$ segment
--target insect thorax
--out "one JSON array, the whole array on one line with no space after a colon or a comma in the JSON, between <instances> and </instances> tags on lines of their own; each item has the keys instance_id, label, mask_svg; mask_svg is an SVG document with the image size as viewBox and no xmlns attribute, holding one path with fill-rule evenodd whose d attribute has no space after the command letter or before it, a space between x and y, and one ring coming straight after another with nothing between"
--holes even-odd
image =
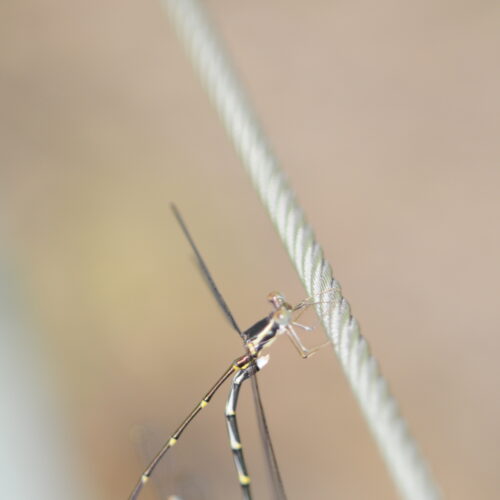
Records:
<instances>
[{"instance_id":1,"label":"insect thorax","mask_svg":"<svg viewBox=\"0 0 500 500\"><path fill-rule=\"evenodd\" d=\"M267 328L272 321L272 313L270 315L260 320L253 325L244 332L246 342L250 342L254 340L261 334L263 330ZM275 336L277 331L279 327L276 323L272 322L274 323L269 330L269 334L267 336L271 337Z\"/></svg>"}]
</instances>

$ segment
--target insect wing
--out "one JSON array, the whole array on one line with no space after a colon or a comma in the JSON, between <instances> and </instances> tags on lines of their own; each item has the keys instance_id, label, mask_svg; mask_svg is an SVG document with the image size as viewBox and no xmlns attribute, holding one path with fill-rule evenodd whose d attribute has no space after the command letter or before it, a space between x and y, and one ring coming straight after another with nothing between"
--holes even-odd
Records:
<instances>
[{"instance_id":1,"label":"insect wing","mask_svg":"<svg viewBox=\"0 0 500 500\"><path fill-rule=\"evenodd\" d=\"M252 385L252 389L258 424L268 468L269 478L272 485L276 500L286 500L286 495L284 487L271 438L263 406L258 383L257 372L251 377Z\"/></svg>"},{"instance_id":2,"label":"insect wing","mask_svg":"<svg viewBox=\"0 0 500 500\"><path fill-rule=\"evenodd\" d=\"M171 208L175 217L191 247L196 257L199 268L205 281L221 309L233 328L237 331L240 337L244 338L243 334L236 322L225 301L217 287L200 253L177 207L172 202Z\"/></svg>"}]
</instances>

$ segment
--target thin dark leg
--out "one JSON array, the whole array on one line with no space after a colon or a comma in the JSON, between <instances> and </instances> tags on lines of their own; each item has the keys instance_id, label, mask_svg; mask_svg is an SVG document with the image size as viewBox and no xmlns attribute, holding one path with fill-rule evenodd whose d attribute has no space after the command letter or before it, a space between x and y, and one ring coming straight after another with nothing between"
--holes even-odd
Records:
<instances>
[{"instance_id":1,"label":"thin dark leg","mask_svg":"<svg viewBox=\"0 0 500 500\"><path fill-rule=\"evenodd\" d=\"M236 410L239 393L242 382L248 378L251 374L255 372L256 367L252 366L237 372L233 379L231 388L227 402L225 411L227 427L234 460L243 494L244 500L251 500L250 483L250 479L244 459L243 452L237 425L236 414Z\"/></svg>"}]
</instances>

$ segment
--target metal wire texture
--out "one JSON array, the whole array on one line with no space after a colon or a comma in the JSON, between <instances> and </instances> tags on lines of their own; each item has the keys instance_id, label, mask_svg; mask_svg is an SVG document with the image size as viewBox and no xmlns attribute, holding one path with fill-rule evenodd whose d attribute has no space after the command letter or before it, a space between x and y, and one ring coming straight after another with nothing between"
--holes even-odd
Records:
<instances>
[{"instance_id":1,"label":"metal wire texture","mask_svg":"<svg viewBox=\"0 0 500 500\"><path fill-rule=\"evenodd\" d=\"M357 399L397 488L402 498L414 500L432 500L440 498L440 494L429 472L427 465L410 433L375 359L371 353L367 342L361 334L357 321L352 315L349 304L342 295L339 283L334 279L330 265L324 258L322 249L315 239L313 232L283 172L279 167L263 134L225 53L201 5L195 0L162 0L180 37L188 51L195 67L231 138L284 244L309 295L314 295L332 286L334 301L318 305L318 312L327 333L333 344L346 376Z\"/></svg>"}]
</instances>

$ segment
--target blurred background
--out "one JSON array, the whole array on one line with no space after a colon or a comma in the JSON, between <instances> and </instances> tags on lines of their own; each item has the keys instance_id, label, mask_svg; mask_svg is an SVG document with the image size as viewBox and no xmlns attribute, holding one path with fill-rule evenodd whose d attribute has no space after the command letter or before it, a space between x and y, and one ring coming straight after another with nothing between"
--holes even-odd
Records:
<instances>
[{"instance_id":1,"label":"blurred background","mask_svg":"<svg viewBox=\"0 0 500 500\"><path fill-rule=\"evenodd\" d=\"M158 2L106 1L71 2L22 0L0 4L0 158L1 380L2 498L68 498L125 499L148 460L241 349L239 338L227 325L193 263L192 254L170 212L169 201L177 202L220 288L242 328L267 314L266 294L281 289L293 303L304 297L296 275ZM446 497L455 499L498 498L500 453L499 348L500 213L499 126L499 8L493 2L317 2L209 0L206 5L220 31L271 142L296 191L360 324ZM393 499L397 497L331 348L303 362L287 342L277 342L259 381L289 498ZM189 429L143 497L156 500L177 492L188 499L240 498L223 418L225 388ZM257 499L269 497L249 388L242 394L240 427Z\"/></svg>"}]
</instances>

